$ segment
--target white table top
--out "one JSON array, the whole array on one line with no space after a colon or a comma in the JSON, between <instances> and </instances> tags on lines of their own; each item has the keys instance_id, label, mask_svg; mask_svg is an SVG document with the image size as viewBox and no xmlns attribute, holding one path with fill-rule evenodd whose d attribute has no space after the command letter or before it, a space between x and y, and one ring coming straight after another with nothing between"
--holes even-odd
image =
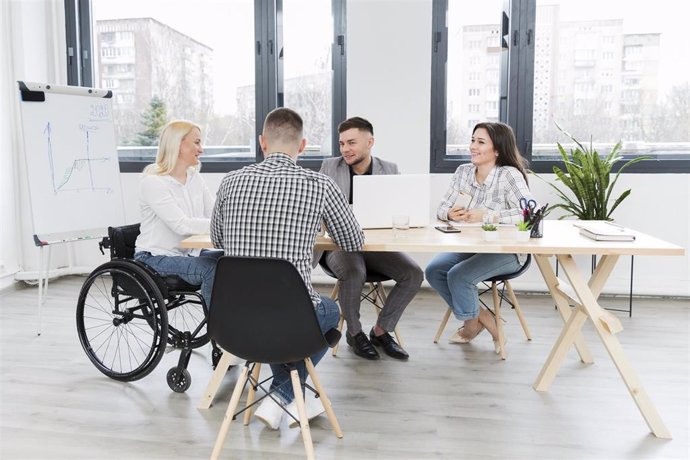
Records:
<instances>
[{"instance_id":1,"label":"white table top","mask_svg":"<svg viewBox=\"0 0 690 460\"><path fill-rule=\"evenodd\" d=\"M518 242L515 238L515 229L510 227L498 227L499 239L495 241L483 241L483 231L478 227L463 227L461 233L443 233L431 227L415 228L405 231L403 237L396 237L392 229L383 229L365 230L365 244L362 251L444 252L507 253L556 254L593 254L602 255L606 254L625 255L676 255L681 256L685 254L685 248L636 231L636 240L631 242L595 241L579 234L579 229L573 226L573 221L562 221L550 220L544 222L543 238L531 239L526 242ZM212 247L209 235L195 235L180 242L182 248L208 248ZM321 250L337 250L338 248L329 237L317 237L315 248Z\"/></svg>"}]
</instances>

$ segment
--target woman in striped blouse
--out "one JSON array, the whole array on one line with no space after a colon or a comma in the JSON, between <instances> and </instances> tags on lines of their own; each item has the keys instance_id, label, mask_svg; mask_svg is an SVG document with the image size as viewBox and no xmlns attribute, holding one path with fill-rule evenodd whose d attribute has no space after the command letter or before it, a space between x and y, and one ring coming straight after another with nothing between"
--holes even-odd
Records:
<instances>
[{"instance_id":1,"label":"woman in striped blouse","mask_svg":"<svg viewBox=\"0 0 690 460\"><path fill-rule=\"evenodd\" d=\"M448 191L439 206L437 216L440 220L474 223L490 221L494 223L516 223L522 220L520 202L521 198L532 199L527 183L526 161L518 151L514 134L510 126L500 123L483 122L474 126L470 147L471 163L461 165L457 168ZM498 332L492 314L480 306L477 287L478 283L491 277L516 272L526 260L525 254L477 253L443 253L435 256L426 268L425 273L428 281L447 303L455 316L464 323L451 338L451 343L468 343L486 328L490 332L498 353ZM460 194L469 195L469 203L461 207L454 204Z\"/></svg>"}]
</instances>

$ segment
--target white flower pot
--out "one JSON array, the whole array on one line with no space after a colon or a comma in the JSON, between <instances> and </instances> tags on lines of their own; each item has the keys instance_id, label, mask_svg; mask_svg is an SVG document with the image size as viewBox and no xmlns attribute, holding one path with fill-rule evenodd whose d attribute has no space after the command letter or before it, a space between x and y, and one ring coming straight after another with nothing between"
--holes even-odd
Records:
<instances>
[{"instance_id":1,"label":"white flower pot","mask_svg":"<svg viewBox=\"0 0 690 460\"><path fill-rule=\"evenodd\" d=\"M499 235L497 231L483 231L484 240L487 241L494 241L498 240Z\"/></svg>"},{"instance_id":2,"label":"white flower pot","mask_svg":"<svg viewBox=\"0 0 690 460\"><path fill-rule=\"evenodd\" d=\"M530 232L529 230L525 231L518 231L520 230L516 231L516 240L521 242L528 241L529 241L530 237Z\"/></svg>"}]
</instances>

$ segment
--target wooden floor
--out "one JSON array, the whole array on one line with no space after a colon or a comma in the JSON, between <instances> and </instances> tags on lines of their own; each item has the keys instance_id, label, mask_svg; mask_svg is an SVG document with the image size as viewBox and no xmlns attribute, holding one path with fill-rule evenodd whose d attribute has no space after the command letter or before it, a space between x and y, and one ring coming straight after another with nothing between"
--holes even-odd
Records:
<instances>
[{"instance_id":1,"label":"wooden floor","mask_svg":"<svg viewBox=\"0 0 690 460\"><path fill-rule=\"evenodd\" d=\"M346 436L338 441L324 416L312 422L312 434L318 459L420 459L433 458L544 459L689 458L690 370L690 302L684 300L636 299L633 319L617 312L625 329L618 337L652 400L674 437L673 441L655 438L651 433L589 324L584 332L595 359L594 365L581 365L572 350L549 392L537 393L531 387L563 324L547 296L519 296L535 340L526 342L513 311L507 311L508 360L501 362L495 354L487 332L468 345L452 345L446 341L458 321L452 320L439 345L431 341L444 309L439 297L431 290L423 290L404 314L400 326L411 359L405 363L386 358L374 363L357 358L343 342L337 359L328 355L317 368ZM75 330L75 304L83 277L65 277L51 283L41 336L36 336L36 287L6 292L0 298L0 459L186 459L209 458L238 370L225 377L217 403L206 412L195 409L211 373L209 348L205 346L193 355L190 365L193 382L186 394L174 394L165 384L165 372L177 362L178 353L167 354L151 375L135 383L119 383L100 374L83 353ZM280 431L268 431L256 419L247 427L233 423L224 452L224 458L303 458L304 452L299 431L284 424ZM370 308L362 308L365 328L371 327L373 314ZM602 305L625 306L626 300L603 299ZM320 286L321 292L329 292L331 286Z\"/></svg>"}]
</instances>

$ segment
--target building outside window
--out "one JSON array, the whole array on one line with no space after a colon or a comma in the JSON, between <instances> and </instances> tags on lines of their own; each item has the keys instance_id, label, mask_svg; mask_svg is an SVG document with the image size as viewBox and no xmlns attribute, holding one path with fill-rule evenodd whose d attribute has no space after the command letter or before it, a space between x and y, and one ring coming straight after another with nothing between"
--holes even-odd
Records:
<instances>
[{"instance_id":1,"label":"building outside window","mask_svg":"<svg viewBox=\"0 0 690 460\"><path fill-rule=\"evenodd\" d=\"M90 24L78 19L70 22L81 25L80 34L92 35L93 81L112 90L115 127L121 165L127 170L139 170L156 156L157 136L152 134L167 120L184 118L201 125L205 152L204 169L223 171L261 159L256 143L263 119L268 111L279 106L288 106L303 114L305 121L305 134L308 140L307 157L318 159L333 153L333 125L345 117L344 70L345 47L344 34L344 1L307 0L296 2L257 0L235 0L228 2L201 0L194 2L192 15L189 2L161 0L123 0L116 2L105 0L77 0L80 7L66 13L92 18ZM309 17L310 27L304 27L304 17ZM338 49L338 60L333 59L333 49ZM342 35L335 48L336 32Z\"/></svg>"}]
</instances>

